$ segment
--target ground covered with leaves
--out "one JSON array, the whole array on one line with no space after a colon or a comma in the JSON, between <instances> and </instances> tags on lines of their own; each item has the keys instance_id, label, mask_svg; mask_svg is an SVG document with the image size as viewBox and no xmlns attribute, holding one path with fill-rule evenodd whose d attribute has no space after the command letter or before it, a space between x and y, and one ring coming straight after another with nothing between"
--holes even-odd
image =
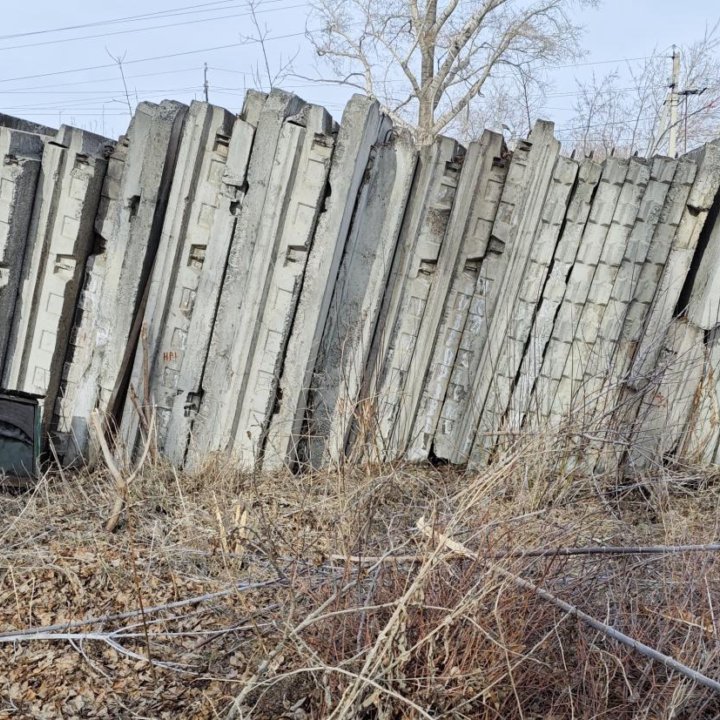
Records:
<instances>
[{"instance_id":1,"label":"ground covered with leaves","mask_svg":"<svg viewBox=\"0 0 720 720\"><path fill-rule=\"evenodd\" d=\"M462 473L448 468L388 467L341 469L320 474L259 476L238 473L219 460L194 474L179 474L150 458L130 487L129 501L114 532L102 529L115 501L114 483L104 469L45 477L31 493L0 494L0 718L526 718L711 718L720 716L718 692L624 645L538 593L539 589L675 660L703 678L720 681L720 579L716 551L684 546L717 542L720 523L720 479L708 470L663 468L631 481L615 476L576 476L556 442L514 448L484 472ZM622 551L601 551L614 546L636 546Z\"/></svg>"}]
</instances>

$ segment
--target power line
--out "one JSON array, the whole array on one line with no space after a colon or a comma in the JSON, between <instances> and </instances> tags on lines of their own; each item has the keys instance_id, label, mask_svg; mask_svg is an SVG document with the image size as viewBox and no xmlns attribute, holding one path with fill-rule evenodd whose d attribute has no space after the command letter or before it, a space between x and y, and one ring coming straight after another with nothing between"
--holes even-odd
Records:
<instances>
[{"instance_id":1,"label":"power line","mask_svg":"<svg viewBox=\"0 0 720 720\"><path fill-rule=\"evenodd\" d=\"M211 6L226 5L237 2L237 0L215 0L215 1L148 13L138 15L128 16L101 21L96 21L89 23L45 29L5 35L0 35L0 40L7 40L73 30L116 24L120 24L145 20L160 16L172 17L190 13L185 11ZM197 12L207 12L211 10L197 10ZM266 0L269 2L277 2L280 0Z\"/></svg>"},{"instance_id":2,"label":"power line","mask_svg":"<svg viewBox=\"0 0 720 720\"><path fill-rule=\"evenodd\" d=\"M133 60L125 60L123 64L128 65L186 56L258 44L260 40L251 39L245 41L210 47ZM82 67L31 75L19 76L12 78L1 78L0 83L14 82L62 75L116 67L116 63L106 63L99 65ZM306 35L304 31L284 35L264 38L263 43L272 42Z\"/></svg>"},{"instance_id":3,"label":"power line","mask_svg":"<svg viewBox=\"0 0 720 720\"><path fill-rule=\"evenodd\" d=\"M0 52L73 42L110 37L121 35L189 25L194 25L202 23L215 22L220 20L249 17L252 13L243 12L190 20L138 28L127 29L90 35L72 37L4 47L0 47ZM306 7L303 3L264 10L258 10L255 14L276 12Z\"/></svg>"}]
</instances>

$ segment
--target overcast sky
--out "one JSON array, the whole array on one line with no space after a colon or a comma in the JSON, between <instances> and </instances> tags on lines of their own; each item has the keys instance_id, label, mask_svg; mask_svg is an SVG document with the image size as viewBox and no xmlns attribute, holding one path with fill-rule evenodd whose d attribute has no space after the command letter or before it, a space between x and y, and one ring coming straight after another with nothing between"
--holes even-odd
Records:
<instances>
[{"instance_id":1,"label":"overcast sky","mask_svg":"<svg viewBox=\"0 0 720 720\"><path fill-rule=\"evenodd\" d=\"M254 86L251 69L259 59L258 46L246 40L255 33L249 22L245 0L123 0L122 4L84 0L18 2L4 2L0 40L0 111L55 126L64 121L114 138L126 129L129 113L119 69L108 54L124 58L123 66L132 103L143 99L157 101L167 97L187 102L202 98L203 64L207 62L211 101L237 112L241 106L245 88ZM616 69L625 73L626 59L646 57L656 48L669 52L672 45L692 42L720 18L720 4L715 0L604 0L598 9L583 12L579 19L586 29L584 44L589 53L579 66L552 71L553 84L543 116L556 122L560 136L571 120L576 77L585 78L594 71L599 76ZM268 47L273 64L296 53L295 70L299 75L316 76L315 58L304 36L308 10L307 0L264 0L260 16L269 33ZM351 90L291 77L282 84L308 100L325 105L338 120ZM156 16L130 20L132 16L146 16L154 12Z\"/></svg>"}]
</instances>

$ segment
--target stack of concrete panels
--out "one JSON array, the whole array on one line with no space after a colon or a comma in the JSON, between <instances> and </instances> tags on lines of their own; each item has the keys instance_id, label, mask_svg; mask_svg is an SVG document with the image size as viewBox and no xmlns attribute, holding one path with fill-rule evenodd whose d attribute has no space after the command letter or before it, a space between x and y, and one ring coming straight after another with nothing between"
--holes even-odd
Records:
<instances>
[{"instance_id":1,"label":"stack of concrete panels","mask_svg":"<svg viewBox=\"0 0 720 720\"><path fill-rule=\"evenodd\" d=\"M343 115L329 173L328 188L308 259L304 280L287 342L286 361L282 370L276 394L277 401L267 427L267 435L263 442L263 468L273 469L297 462L312 380L338 273L348 237L358 195L366 178L366 171L374 144L387 142L391 124L381 112L378 104L365 97L353 96Z\"/></svg>"},{"instance_id":2,"label":"stack of concrete panels","mask_svg":"<svg viewBox=\"0 0 720 720\"><path fill-rule=\"evenodd\" d=\"M380 313L415 172L417 154L409 135L403 132L391 132L388 141L373 147L363 184L360 190L351 228L339 271L312 382L308 411L311 424L307 430L307 459L312 466L320 467L329 463L338 464L345 461L351 432L358 416L364 375Z\"/></svg>"},{"instance_id":3,"label":"stack of concrete panels","mask_svg":"<svg viewBox=\"0 0 720 720\"><path fill-rule=\"evenodd\" d=\"M0 168L0 377L3 368L15 310L20 277L25 253L32 213L34 196L40 168L43 144L42 138L38 135L0 127L0 157L2 161Z\"/></svg>"},{"instance_id":4,"label":"stack of concrete panels","mask_svg":"<svg viewBox=\"0 0 720 720\"><path fill-rule=\"evenodd\" d=\"M566 293L568 278L575 263L580 243L590 212L602 171L602 165L586 158L579 168L576 185L565 217L563 229L535 313L533 326L510 404L507 427L512 431L519 431L525 424L527 415L536 415L534 390L540 374L546 350L552 336L556 317Z\"/></svg>"},{"instance_id":5,"label":"stack of concrete panels","mask_svg":"<svg viewBox=\"0 0 720 720\"><path fill-rule=\"evenodd\" d=\"M52 140L47 140L43 153L40 176L22 271L20 287L2 381L3 387L45 395L43 414L46 431L52 417L63 374L64 364L75 316L76 303L84 278L86 260L92 251L95 240L94 225L107 164L107 157L112 150L112 143L108 139L63 125Z\"/></svg>"},{"instance_id":6,"label":"stack of concrete panels","mask_svg":"<svg viewBox=\"0 0 720 720\"><path fill-rule=\"evenodd\" d=\"M419 345L424 341L432 342L437 332L444 297L434 322L427 317L428 303L434 283L462 165L463 152L455 142L447 138L439 138L432 146L424 149L420 156L417 178L409 201L382 313L383 323L376 336L370 360L369 383L365 392L373 407L362 414L370 427L361 429L360 437L368 457L373 460L390 460L399 457L406 450L424 380L424 374L432 347ZM416 375L414 360L417 352L426 357L417 356L418 370Z\"/></svg>"},{"instance_id":7,"label":"stack of concrete panels","mask_svg":"<svg viewBox=\"0 0 720 720\"><path fill-rule=\"evenodd\" d=\"M158 245L183 122L188 107L172 101L165 101L161 104L142 103L138 106L126 134L121 138L110 156L95 227L99 243L88 260L86 278L81 294L54 425L53 440L58 454L66 464L88 457L88 419L94 409L113 412L109 402L117 386L122 383L121 372L134 345L131 335Z\"/></svg>"},{"instance_id":8,"label":"stack of concrete panels","mask_svg":"<svg viewBox=\"0 0 720 720\"><path fill-rule=\"evenodd\" d=\"M529 248L525 251L527 259L518 253L519 264L507 271L516 273L521 278L517 288L510 291L517 294L503 301L502 310L496 311L496 318L502 313L509 316L503 335L494 336L493 342L500 347L495 356L488 356L496 369L488 389L478 428L472 454L476 461L486 461L498 439L493 433L501 429L511 427L508 416L512 398L525 354L531 339L534 321L538 306L541 301L549 270L567 215L571 194L575 186L579 165L572 159L559 157L556 162L542 212Z\"/></svg>"},{"instance_id":9,"label":"stack of concrete panels","mask_svg":"<svg viewBox=\"0 0 720 720\"><path fill-rule=\"evenodd\" d=\"M481 266L488 249L493 225L498 209L508 166L504 158L507 151L501 136L486 130L479 143L471 143L463 160L458 188L442 250L437 274L438 278L432 291L435 296L428 303L429 313L435 323L434 313L442 312L427 373L406 456L411 461L426 460L433 451L433 442L452 373L460 347L463 330L468 320Z\"/></svg>"},{"instance_id":10,"label":"stack of concrete panels","mask_svg":"<svg viewBox=\"0 0 720 720\"><path fill-rule=\"evenodd\" d=\"M135 355L122 424L122 432L126 446L132 451L137 441L139 428L146 417L143 407L155 406L158 446L163 449L175 396L184 392L177 382L186 355L194 350L188 332L196 301L197 292L206 259L217 252L221 254L223 264L227 255L227 242L211 236L221 188L221 182L229 152L230 139L234 118L227 110L204 103L193 102L186 116L156 260L154 265L143 316L141 339Z\"/></svg>"},{"instance_id":11,"label":"stack of concrete panels","mask_svg":"<svg viewBox=\"0 0 720 720\"><path fill-rule=\"evenodd\" d=\"M272 405L289 325L305 265L306 255L321 203L332 147L332 123L326 112L284 92L273 91L256 114L257 130L247 168L247 189L229 250L227 267L219 297L202 382L202 397L192 427L189 461L201 460L212 450L234 451L237 428L249 416L255 417L253 405ZM259 435L266 421L265 417L248 422ZM252 463L247 454L242 461Z\"/></svg>"},{"instance_id":12,"label":"stack of concrete panels","mask_svg":"<svg viewBox=\"0 0 720 720\"><path fill-rule=\"evenodd\" d=\"M465 290L475 281L454 364L434 438L434 453L438 458L456 463L465 462L459 440L464 417L472 400L471 393L482 351L487 340L499 293L501 283L507 269L514 236L514 228L519 221L526 197L530 175L528 162L532 147L531 142L521 141L513 153L506 175L499 202L488 240L479 244L481 252L470 264ZM463 304L468 294L458 300Z\"/></svg>"}]
</instances>

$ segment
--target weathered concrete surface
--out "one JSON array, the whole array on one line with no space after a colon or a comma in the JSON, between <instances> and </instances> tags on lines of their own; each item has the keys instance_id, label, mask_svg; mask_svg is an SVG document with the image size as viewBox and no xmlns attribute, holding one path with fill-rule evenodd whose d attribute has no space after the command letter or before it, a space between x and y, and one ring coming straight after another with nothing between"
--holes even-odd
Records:
<instances>
[{"instance_id":1,"label":"weathered concrete surface","mask_svg":"<svg viewBox=\"0 0 720 720\"><path fill-rule=\"evenodd\" d=\"M235 377L239 380L237 409L230 449L243 466L250 467L256 462L262 449L271 415L277 400L277 390L294 313L299 299L305 269L325 190L333 152L334 141L330 116L319 106L307 106L299 120L285 123L278 147L279 161L271 174L269 198L273 204L267 209L256 244L250 273L253 283L249 285L246 309L252 307L254 311L246 311L238 335L242 351L235 365ZM279 192L273 191L273 182L277 178L278 184Z\"/></svg>"},{"instance_id":2,"label":"weathered concrete surface","mask_svg":"<svg viewBox=\"0 0 720 720\"><path fill-rule=\"evenodd\" d=\"M556 161L551 183L547 191L541 218L537 226L536 235L532 240L524 270L519 267L514 271L522 275L516 294L508 306L509 320L505 329L505 334L497 339L499 347L494 366L496 370L489 389L476 435L474 454L479 453L479 457L490 453L497 442L494 432L508 426L507 416L516 382L532 333L535 314L542 297L549 270L558 242L559 235L565 223L570 196L575 184L579 165L571 159L560 157ZM482 442L484 449L478 447Z\"/></svg>"},{"instance_id":3,"label":"weathered concrete surface","mask_svg":"<svg viewBox=\"0 0 720 720\"><path fill-rule=\"evenodd\" d=\"M66 364L61 394L57 405L53 433L56 451L66 464L89 459L89 437L88 420L93 409L108 412L111 395L116 387L126 355L132 329L157 250L183 122L187 107L171 100L160 104L140 103L126 133L119 141L109 159L95 226L98 244L88 261L85 283L78 300L78 312Z\"/></svg>"},{"instance_id":4,"label":"weathered concrete surface","mask_svg":"<svg viewBox=\"0 0 720 720\"><path fill-rule=\"evenodd\" d=\"M217 209L214 214L210 236L215 247L215 251L207 255L200 276L188 333L188 342L180 367L177 383L178 390L175 395L164 441L164 450L170 460L180 466L184 461L194 421L203 396L203 379L212 329L215 323L222 284L225 277L229 250L242 209L247 187L248 166L256 129L244 116L235 120L230 141L228 156L221 182ZM262 108L266 96L257 95L258 103ZM248 117L257 122L252 113L248 113Z\"/></svg>"},{"instance_id":5,"label":"weathered concrete surface","mask_svg":"<svg viewBox=\"0 0 720 720\"><path fill-rule=\"evenodd\" d=\"M660 462L677 448L687 429L693 409L698 405L698 389L702 380L705 359L704 332L684 319L674 319L668 329L660 355L654 378L645 388L633 430L626 463L629 470L637 472Z\"/></svg>"},{"instance_id":6,"label":"weathered concrete surface","mask_svg":"<svg viewBox=\"0 0 720 720\"><path fill-rule=\"evenodd\" d=\"M519 220L529 180L528 165L528 156L532 148L532 143L523 141L515 149L506 174L499 205L481 261L472 264L470 282L474 271L475 285L473 289L466 320L463 326L456 359L449 382L434 441L434 451L438 458L458 463L463 462L457 436L470 399L472 386L494 314L501 284L508 264L514 229Z\"/></svg>"},{"instance_id":7,"label":"weathered concrete surface","mask_svg":"<svg viewBox=\"0 0 720 720\"><path fill-rule=\"evenodd\" d=\"M44 395L43 421L46 429L51 419L62 378L65 359L75 316L76 303L84 277L86 259L92 250L94 239L94 221L98 208L103 181L112 144L108 139L63 125L54 139L46 142L42 157L41 170L23 267L21 282L2 383L9 388Z\"/></svg>"},{"instance_id":8,"label":"weathered concrete surface","mask_svg":"<svg viewBox=\"0 0 720 720\"><path fill-rule=\"evenodd\" d=\"M409 136L403 132L393 131L388 142L382 143L373 149L367 169L367 178L360 191L351 229L339 271L312 382L309 405L312 424L308 431L307 450L308 460L313 467L345 462L348 440L359 411L358 403L368 358L390 272L415 172L417 153Z\"/></svg>"},{"instance_id":9,"label":"weathered concrete surface","mask_svg":"<svg viewBox=\"0 0 720 720\"><path fill-rule=\"evenodd\" d=\"M386 141L390 125L379 109L379 104L356 94L345 109L336 143L329 176L330 195L326 199L324 211L320 217L308 259L303 285L286 350L286 357L292 359L284 366L278 389L278 405L270 420L264 449L263 468L272 469L295 462L306 413L308 394L340 264L349 232L357 195L362 185L373 144Z\"/></svg>"},{"instance_id":10,"label":"weathered concrete surface","mask_svg":"<svg viewBox=\"0 0 720 720\"><path fill-rule=\"evenodd\" d=\"M627 175L629 162L617 159L606 161L582 235L575 258L564 286L564 293L556 314L550 338L546 345L539 374L536 380L531 412L527 417L532 427L541 427L549 423L557 394L575 338L577 326L590 290L590 286L603 249L608 232L614 218L617 204Z\"/></svg>"},{"instance_id":11,"label":"weathered concrete surface","mask_svg":"<svg viewBox=\"0 0 720 720\"><path fill-rule=\"evenodd\" d=\"M157 256L153 269L143 320L143 339L136 352L130 383L130 402L126 402L122 425L123 439L130 450L136 446L141 422L136 405L143 407L152 403L155 407L158 445L163 450L174 400L179 391L178 377L189 343L188 330L194 310L199 280L207 257L218 251L225 257L227 248L216 246L210 234L218 204L221 180L228 155L230 135L234 119L228 111L205 103L193 102L186 116Z\"/></svg>"},{"instance_id":12,"label":"weathered concrete surface","mask_svg":"<svg viewBox=\"0 0 720 720\"><path fill-rule=\"evenodd\" d=\"M0 113L0 127L11 129L42 136L51 140L57 133L57 129L30 121Z\"/></svg>"},{"instance_id":13,"label":"weathered concrete surface","mask_svg":"<svg viewBox=\"0 0 720 720\"><path fill-rule=\"evenodd\" d=\"M41 136L0 127L0 231L0 376L1 378L12 324L32 213L34 195L39 174L43 143Z\"/></svg>"},{"instance_id":14,"label":"weathered concrete surface","mask_svg":"<svg viewBox=\"0 0 720 720\"><path fill-rule=\"evenodd\" d=\"M464 158L456 196L436 272L437 278L428 301L428 321L424 320L425 329L439 326L411 435L405 458L415 462L427 459L431 450L453 367L459 350L462 332L467 320L480 266L486 254L507 170L507 163L503 160L504 142L498 134L485 131L479 143L471 143ZM424 337L417 342L427 357L432 340Z\"/></svg>"},{"instance_id":15,"label":"weathered concrete surface","mask_svg":"<svg viewBox=\"0 0 720 720\"><path fill-rule=\"evenodd\" d=\"M527 413L534 415L537 409L533 401L535 397L534 391L542 366L547 346L550 341L559 308L564 298L571 269L575 263L581 239L590 213L602 172L602 165L586 158L579 168L576 187L572 195L564 222L564 227L559 239L536 312L533 326L509 408L508 425L510 430L519 430L523 427Z\"/></svg>"},{"instance_id":16,"label":"weathered concrete surface","mask_svg":"<svg viewBox=\"0 0 720 720\"><path fill-rule=\"evenodd\" d=\"M260 111L249 112L248 118L256 114L258 124L247 170L247 189L231 240L225 274L217 305L217 313L213 327L208 327L207 357L201 381L202 397L199 410L193 422L188 462L201 461L208 452L220 449L230 451L232 446L239 399L245 372L236 372L236 365L249 349L250 339L240 335L242 325L255 319L251 309L262 295L269 266L261 267L261 257L269 263L268 248L272 231L263 227L266 216L282 205L283 197L273 197L279 190L288 170L281 153L293 143L300 144L299 136L305 133L300 125L294 132L284 127L307 106L299 97L274 90L267 98ZM253 276L253 264L260 276Z\"/></svg>"},{"instance_id":17,"label":"weathered concrete surface","mask_svg":"<svg viewBox=\"0 0 720 720\"><path fill-rule=\"evenodd\" d=\"M424 370L415 374L413 359L417 351L424 355L432 352L432 345L427 349L419 346L420 335L432 342L437 331L437 323L430 329L426 313L459 178L463 153L454 141L447 138L439 138L432 147L427 148L420 154L417 176L409 202L388 287L381 328L375 339L371 360L369 388L364 391L367 397L374 399L363 417L371 424L368 428L361 428L360 437L368 457L374 460L395 459L405 452L424 378ZM418 365L427 366L428 356L418 357ZM438 323L442 304L437 317Z\"/></svg>"},{"instance_id":18,"label":"weathered concrete surface","mask_svg":"<svg viewBox=\"0 0 720 720\"><path fill-rule=\"evenodd\" d=\"M646 319L644 333L634 359L630 387L640 390L646 379L652 374L663 346L664 331L669 327L688 275L701 233L720 186L720 143L709 143L693 160L697 163L697 170L691 191L688 196L686 208L676 230L668 257L663 266L662 276Z\"/></svg>"}]
</instances>

